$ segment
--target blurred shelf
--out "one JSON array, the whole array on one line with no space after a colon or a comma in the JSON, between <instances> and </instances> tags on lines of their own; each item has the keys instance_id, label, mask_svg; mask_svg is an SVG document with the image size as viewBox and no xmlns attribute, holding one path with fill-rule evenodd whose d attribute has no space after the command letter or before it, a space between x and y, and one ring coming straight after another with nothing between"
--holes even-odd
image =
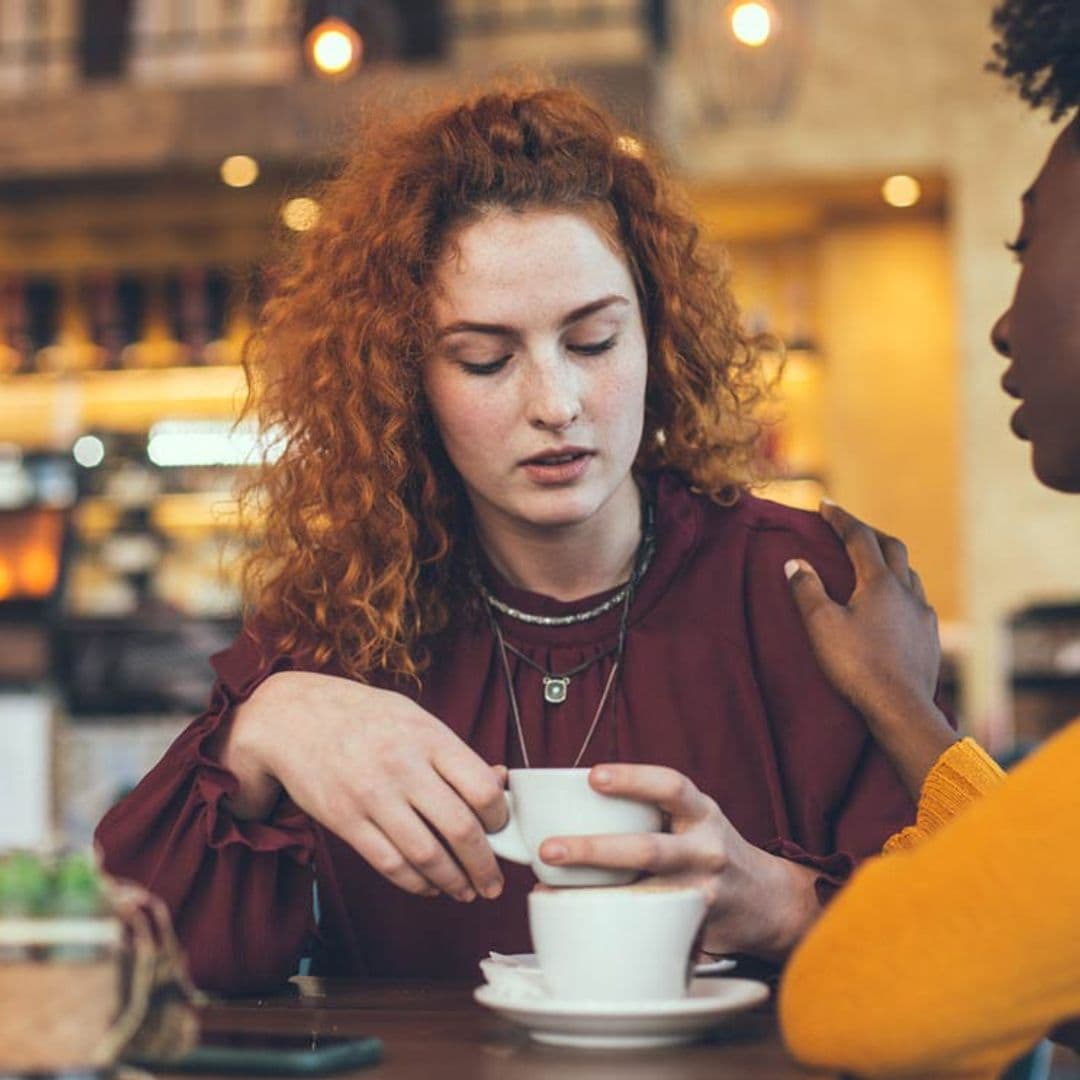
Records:
<instances>
[{"instance_id":1,"label":"blurred shelf","mask_svg":"<svg viewBox=\"0 0 1080 1080\"><path fill-rule=\"evenodd\" d=\"M1076 691L1080 689L1080 672L1026 672L1011 675L1010 684L1014 690L1052 690L1063 689Z\"/></svg>"},{"instance_id":2,"label":"blurred shelf","mask_svg":"<svg viewBox=\"0 0 1080 1080\"><path fill-rule=\"evenodd\" d=\"M237 365L224 366L182 367L154 369L93 371L67 375L39 374L14 375L0 378L0 441L16 443L28 450L67 449L80 434L93 428L140 433L159 420L190 417L231 419L237 415L247 393L243 368Z\"/></svg>"}]
</instances>

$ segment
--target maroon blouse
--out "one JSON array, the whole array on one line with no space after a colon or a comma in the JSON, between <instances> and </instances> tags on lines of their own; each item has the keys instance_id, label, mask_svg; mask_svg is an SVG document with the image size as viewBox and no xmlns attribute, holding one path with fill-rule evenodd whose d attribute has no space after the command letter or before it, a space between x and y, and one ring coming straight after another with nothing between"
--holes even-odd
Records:
<instances>
[{"instance_id":1,"label":"maroon blouse","mask_svg":"<svg viewBox=\"0 0 1080 1080\"><path fill-rule=\"evenodd\" d=\"M821 869L823 892L914 817L914 805L859 717L826 682L813 657L782 569L787 558L804 557L817 568L833 597L846 598L854 583L845 553L820 517L745 495L733 508L719 508L667 472L655 482L656 553L632 603L623 669L582 765L613 760L663 764L681 771L715 800L741 834L756 845ZM529 950L525 897L533 882L529 869L505 863L506 887L500 899L466 903L410 896L384 880L339 838L283 799L268 821L235 821L221 803L237 782L212 756L213 735L260 682L275 670L309 667L298 657L264 656L253 636L246 633L212 661L218 676L209 709L191 724L132 793L107 814L96 833L110 872L140 881L167 900L198 985L220 991L257 990L285 980L309 951L318 973L440 977L476 975L476 961L492 949L509 953ZM500 658L486 619L449 630L433 643L434 662L416 699L491 763L521 763ZM538 671L511 654L511 666L531 763L567 767L579 751L610 670L610 656L573 678L564 703L544 704ZM552 671L564 671L615 644L620 616L618 607L595 620L552 629L501 619L506 640ZM506 603L529 612L561 614L595 605L603 595L566 603L513 588L488 570L489 584ZM318 885L320 919L314 924L312 882Z\"/></svg>"}]
</instances>

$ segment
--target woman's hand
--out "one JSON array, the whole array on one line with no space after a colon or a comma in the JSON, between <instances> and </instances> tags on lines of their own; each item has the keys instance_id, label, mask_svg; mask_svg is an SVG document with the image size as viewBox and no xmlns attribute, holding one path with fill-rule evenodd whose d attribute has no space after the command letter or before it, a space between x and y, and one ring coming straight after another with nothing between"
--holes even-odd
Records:
<instances>
[{"instance_id":1,"label":"woman's hand","mask_svg":"<svg viewBox=\"0 0 1080 1080\"><path fill-rule=\"evenodd\" d=\"M746 952L775 962L784 959L820 912L814 886L817 872L767 853L745 841L714 802L683 775L669 768L649 765L607 764L592 768L589 779L595 790L658 805L670 819L670 832L549 838L540 847L541 858L554 865L582 865L633 869L656 876L664 885L700 888L707 899L707 912L701 946L708 953Z\"/></svg>"},{"instance_id":2,"label":"woman's hand","mask_svg":"<svg viewBox=\"0 0 1080 1080\"><path fill-rule=\"evenodd\" d=\"M222 762L241 780L241 789L230 805L238 817L264 817L283 788L300 808L348 843L376 870L407 892L424 895L444 893L465 902L479 894L492 899L502 891L503 879L484 832L499 829L507 819L501 772L488 765L438 719L401 694L369 687L343 678L304 672L283 672L270 676L237 710L222 752Z\"/></svg>"},{"instance_id":3,"label":"woman's hand","mask_svg":"<svg viewBox=\"0 0 1080 1080\"><path fill-rule=\"evenodd\" d=\"M833 503L822 503L821 513L843 542L855 571L855 588L846 606L830 600L815 570L804 560L792 560L784 567L818 662L831 682L860 711L874 735L894 763L915 800L930 767L957 736L933 701L940 663L940 649L935 611L928 605L920 579L910 567L903 542L877 532Z\"/></svg>"}]
</instances>

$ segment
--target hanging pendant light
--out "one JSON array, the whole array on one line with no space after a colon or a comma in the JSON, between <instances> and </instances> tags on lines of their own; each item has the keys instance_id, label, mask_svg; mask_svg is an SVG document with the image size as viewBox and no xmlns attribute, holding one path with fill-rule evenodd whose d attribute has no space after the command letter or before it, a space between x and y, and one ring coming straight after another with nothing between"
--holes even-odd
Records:
<instances>
[{"instance_id":1,"label":"hanging pendant light","mask_svg":"<svg viewBox=\"0 0 1080 1080\"><path fill-rule=\"evenodd\" d=\"M697 97L703 117L712 122L726 122L745 119L772 119L781 115L789 105L797 88L805 61L813 0L687 0L681 8L680 30L689 84Z\"/></svg>"}]
</instances>

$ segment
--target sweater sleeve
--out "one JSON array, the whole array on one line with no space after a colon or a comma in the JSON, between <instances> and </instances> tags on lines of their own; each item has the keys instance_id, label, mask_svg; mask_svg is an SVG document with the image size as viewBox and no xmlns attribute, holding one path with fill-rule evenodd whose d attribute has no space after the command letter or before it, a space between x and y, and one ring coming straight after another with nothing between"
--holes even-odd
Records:
<instances>
[{"instance_id":1,"label":"sweater sleeve","mask_svg":"<svg viewBox=\"0 0 1080 1080\"><path fill-rule=\"evenodd\" d=\"M970 738L965 738L954 743L942 753L926 777L920 794L916 822L890 837L883 848L886 853L914 848L972 802L980 798L998 786L1004 778L1003 771L976 741Z\"/></svg>"},{"instance_id":2,"label":"sweater sleeve","mask_svg":"<svg viewBox=\"0 0 1080 1080\"><path fill-rule=\"evenodd\" d=\"M313 830L309 819L285 797L265 821L242 821L231 817L223 802L239 786L236 777L217 762L214 745L235 709L269 674L295 665L289 657L266 658L254 638L246 630L232 647L212 659L218 676L208 709L186 729L134 790L106 814L95 833L107 870L116 876L137 881L166 901L187 954L193 980L204 989L225 992L251 992L279 984L295 972L308 936L312 932Z\"/></svg>"},{"instance_id":3,"label":"sweater sleeve","mask_svg":"<svg viewBox=\"0 0 1080 1080\"><path fill-rule=\"evenodd\" d=\"M843 890L794 954L782 984L779 1003L783 1035L792 1054L806 1064L846 1070L865 1076L992 1077L1062 1020L1080 1015L1080 939L1075 923L1080 904L1080 863L1073 854L1080 801L1080 722L1075 722L1012 772L1007 779L913 849L869 861Z\"/></svg>"}]
</instances>

